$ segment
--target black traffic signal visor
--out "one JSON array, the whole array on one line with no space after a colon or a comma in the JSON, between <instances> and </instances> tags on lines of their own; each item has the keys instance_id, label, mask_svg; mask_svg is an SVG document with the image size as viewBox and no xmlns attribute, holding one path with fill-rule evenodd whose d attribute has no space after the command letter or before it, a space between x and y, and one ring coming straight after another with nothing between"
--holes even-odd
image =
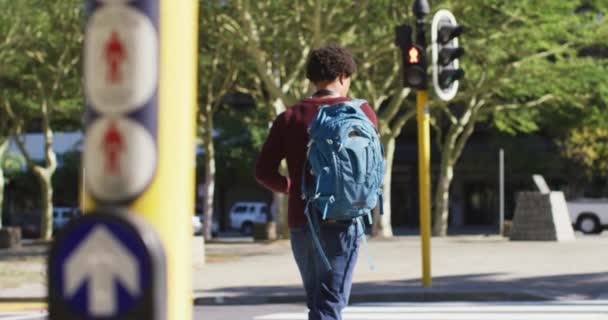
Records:
<instances>
[{"instance_id":1,"label":"black traffic signal visor","mask_svg":"<svg viewBox=\"0 0 608 320\"><path fill-rule=\"evenodd\" d=\"M419 66L411 66L406 68L404 72L404 76L405 86L415 88L426 88L426 73L424 69Z\"/></svg>"},{"instance_id":2,"label":"black traffic signal visor","mask_svg":"<svg viewBox=\"0 0 608 320\"><path fill-rule=\"evenodd\" d=\"M445 69L443 70L442 70L439 76L439 83L440 87L444 89L450 87L454 81L456 81L463 78L465 73L464 70L460 69Z\"/></svg>"},{"instance_id":3,"label":"black traffic signal visor","mask_svg":"<svg viewBox=\"0 0 608 320\"><path fill-rule=\"evenodd\" d=\"M409 48L412 44L412 28L408 25L400 25L395 27L395 45L400 48Z\"/></svg>"},{"instance_id":4,"label":"black traffic signal visor","mask_svg":"<svg viewBox=\"0 0 608 320\"><path fill-rule=\"evenodd\" d=\"M457 59L463 55L465 51L463 48L457 47L459 48L442 48L438 54L438 61L442 66L446 66L450 64L453 60Z\"/></svg>"},{"instance_id":5,"label":"black traffic signal visor","mask_svg":"<svg viewBox=\"0 0 608 320\"><path fill-rule=\"evenodd\" d=\"M446 25L439 28L437 41L442 44L445 44L462 34L465 30L464 26L458 25Z\"/></svg>"}]
</instances>

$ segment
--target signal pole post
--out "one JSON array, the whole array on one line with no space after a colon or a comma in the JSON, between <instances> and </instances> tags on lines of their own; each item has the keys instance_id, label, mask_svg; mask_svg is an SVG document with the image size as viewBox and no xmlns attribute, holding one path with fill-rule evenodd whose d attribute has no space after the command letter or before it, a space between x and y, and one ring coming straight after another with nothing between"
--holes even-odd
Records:
<instances>
[{"instance_id":1,"label":"signal pole post","mask_svg":"<svg viewBox=\"0 0 608 320\"><path fill-rule=\"evenodd\" d=\"M431 271L431 202L430 198L431 190L430 167L430 117L427 74L426 39L425 18L430 12L430 7L427 0L415 0L413 4L413 12L416 18L416 32L412 38L412 27L407 24L396 26L395 31L396 35L395 44L402 50L403 72L404 86L416 89L417 124L418 128L419 200L422 261L422 282L424 287L432 286ZM454 98L458 90L458 80L464 78L464 71L459 67L458 58L464 54L464 49L458 46L458 36L462 34L465 29L457 24L454 15L447 10L439 10L434 16L431 27L432 37L432 50L431 63L433 74L433 86L437 95L441 100L448 101Z\"/></svg>"},{"instance_id":2,"label":"signal pole post","mask_svg":"<svg viewBox=\"0 0 608 320\"><path fill-rule=\"evenodd\" d=\"M432 284L431 271L431 222L430 193L431 189L430 182L430 113L428 105L428 93L426 77L423 85L418 88L416 96L418 135L419 188L420 229L422 256L422 282L424 287L430 287ZM422 48L424 54L426 50L425 18L430 12L430 7L427 0L416 0L413 5L413 11L416 17L416 28L415 43ZM426 62L423 67L426 76Z\"/></svg>"},{"instance_id":3,"label":"signal pole post","mask_svg":"<svg viewBox=\"0 0 608 320\"><path fill-rule=\"evenodd\" d=\"M192 313L192 235L191 218L194 213L195 191L195 149L197 82L198 24L198 0L160 0L160 40L162 44L160 48L159 121L159 166L156 178L148 191L134 204L158 231L165 247L167 259L167 319L192 319Z\"/></svg>"}]
</instances>

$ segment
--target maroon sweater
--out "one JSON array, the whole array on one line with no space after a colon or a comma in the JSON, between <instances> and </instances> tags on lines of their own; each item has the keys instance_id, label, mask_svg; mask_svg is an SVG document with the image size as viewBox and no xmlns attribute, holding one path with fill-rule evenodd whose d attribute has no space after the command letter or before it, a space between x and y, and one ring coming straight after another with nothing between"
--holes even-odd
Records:
<instances>
[{"instance_id":1,"label":"maroon sweater","mask_svg":"<svg viewBox=\"0 0 608 320\"><path fill-rule=\"evenodd\" d=\"M303 100L279 115L274 121L268 137L256 162L255 175L258 182L272 191L285 193L289 194L288 209L288 224L290 228L303 226L306 222L304 211L305 204L301 197L301 181L303 165L306 158L307 145L309 140L307 130L317 112L319 106L350 100L344 97L311 97ZM377 118L372 108L367 104L362 104L361 109L377 128ZM280 161L286 159L289 173L289 177L282 176L279 172Z\"/></svg>"}]
</instances>

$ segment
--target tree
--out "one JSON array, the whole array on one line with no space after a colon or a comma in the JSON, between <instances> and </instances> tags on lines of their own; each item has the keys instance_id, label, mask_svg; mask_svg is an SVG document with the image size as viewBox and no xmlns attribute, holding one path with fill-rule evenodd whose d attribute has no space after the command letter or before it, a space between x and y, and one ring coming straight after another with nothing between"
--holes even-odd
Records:
<instances>
[{"instance_id":1,"label":"tree","mask_svg":"<svg viewBox=\"0 0 608 320\"><path fill-rule=\"evenodd\" d=\"M214 115L222 104L226 95L234 86L239 74L237 64L239 59L236 55L237 50L234 43L222 35L219 20L219 15L225 8L219 3L211 1L201 3L202 14L200 16L199 33L200 37L199 68L202 76L199 86L199 98L198 121L199 134L204 148L204 170L205 174L203 190L204 239L208 240L212 238L213 204L215 187L216 167L216 150L214 142Z\"/></svg>"},{"instance_id":2,"label":"tree","mask_svg":"<svg viewBox=\"0 0 608 320\"><path fill-rule=\"evenodd\" d=\"M81 31L81 4L74 0L62 0L51 3L28 0L26 1L4 1L2 5L4 13L2 23L15 30L13 46L3 53L1 64L5 69L3 81L9 84L2 87L2 102L4 114L11 120L11 133L16 143L26 160L29 168L33 171L40 185L40 203L42 216L41 239L50 239L52 235L52 207L53 191L51 179L57 167L57 158L52 148L53 134L52 124L54 119L74 118L74 112L79 111L82 104L80 92L80 74L79 65L83 35ZM37 162L27 152L23 138L23 133L39 129L44 136L44 158L41 164Z\"/></svg>"},{"instance_id":3,"label":"tree","mask_svg":"<svg viewBox=\"0 0 608 320\"><path fill-rule=\"evenodd\" d=\"M395 139L405 124L414 114L414 110L405 103L410 89L403 89L399 78L398 51L392 44L394 36L393 27L408 17L402 6L382 1L367 1L355 2L343 0L330 2L321 0L289 2L239 0L231 3L232 7L229 14L222 15L220 19L230 36L243 48L254 67L259 85L254 96L263 98L272 111L272 118L296 102L297 97L301 97L310 92L310 84L304 77L304 70L308 55L312 49L328 43L337 42L350 48L359 62L360 70L353 85L353 94L368 99L377 112L379 119L379 128L386 151L387 165L385 180L385 214L382 220L376 219L379 223L374 224L374 233L386 236L392 236L390 221L390 189ZM275 194L275 205L281 198Z\"/></svg>"},{"instance_id":4,"label":"tree","mask_svg":"<svg viewBox=\"0 0 608 320\"><path fill-rule=\"evenodd\" d=\"M576 14L578 4L572 2L540 1L532 5L526 1L479 1L466 2L444 1L436 9L447 7L451 9L462 24L469 27L470 31L461 38L461 46L466 48L467 54L462 61L467 74L457 99L451 104L433 102L434 126L441 153L441 158L434 197L433 220L433 235L442 236L447 234L449 191L453 177L453 169L477 123L493 120L499 128L531 131L537 129L539 109L546 113L555 112L561 107L580 103L586 100L589 92L588 72L596 62L578 55L578 50L591 43L599 43L608 31L605 23L597 23L595 16Z\"/></svg>"},{"instance_id":5,"label":"tree","mask_svg":"<svg viewBox=\"0 0 608 320\"><path fill-rule=\"evenodd\" d=\"M604 180L604 186L602 192L603 197L608 191L608 117L606 111L607 101L598 101L602 105L594 106L588 106L585 114L577 124L557 139L557 143L560 148L561 154L567 159L575 173L571 174L574 186L569 188L571 192L578 196L585 191L584 188L576 188L576 185L591 182L598 178Z\"/></svg>"},{"instance_id":6,"label":"tree","mask_svg":"<svg viewBox=\"0 0 608 320\"><path fill-rule=\"evenodd\" d=\"M4 191L4 187L6 182L5 180L3 164L5 155L8 148L8 139L4 139L3 141L0 141L0 229L2 229L3 223L2 225L3 209Z\"/></svg>"}]
</instances>

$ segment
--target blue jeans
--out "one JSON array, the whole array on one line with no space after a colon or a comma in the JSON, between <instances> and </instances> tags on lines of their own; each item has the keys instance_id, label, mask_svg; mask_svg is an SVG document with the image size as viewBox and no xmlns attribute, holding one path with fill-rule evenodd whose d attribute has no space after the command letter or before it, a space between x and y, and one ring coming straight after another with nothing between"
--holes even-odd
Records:
<instances>
[{"instance_id":1,"label":"blue jeans","mask_svg":"<svg viewBox=\"0 0 608 320\"><path fill-rule=\"evenodd\" d=\"M291 229L291 245L294 257L302 278L307 297L308 315L309 320L341 320L341 310L348 304L352 283L352 277L358 254L359 241L363 233L362 226L355 222L351 224L321 224L319 238L332 268L331 272L326 268L313 244L313 240L308 225L304 227Z\"/></svg>"}]
</instances>

